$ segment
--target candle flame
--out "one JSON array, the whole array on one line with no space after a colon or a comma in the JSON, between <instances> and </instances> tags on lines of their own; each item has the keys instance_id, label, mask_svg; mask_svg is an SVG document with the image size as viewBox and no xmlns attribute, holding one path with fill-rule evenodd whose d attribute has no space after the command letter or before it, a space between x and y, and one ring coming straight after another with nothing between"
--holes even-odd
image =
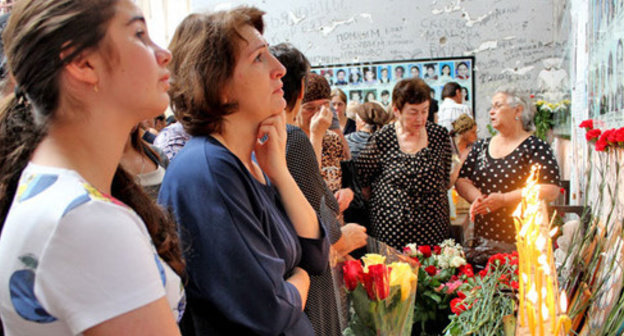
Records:
<instances>
[{"instance_id":1,"label":"candle flame","mask_svg":"<svg viewBox=\"0 0 624 336\"><path fill-rule=\"evenodd\" d=\"M560 303L561 312L565 314L567 311L568 306L567 297L565 290L561 292Z\"/></svg>"}]
</instances>

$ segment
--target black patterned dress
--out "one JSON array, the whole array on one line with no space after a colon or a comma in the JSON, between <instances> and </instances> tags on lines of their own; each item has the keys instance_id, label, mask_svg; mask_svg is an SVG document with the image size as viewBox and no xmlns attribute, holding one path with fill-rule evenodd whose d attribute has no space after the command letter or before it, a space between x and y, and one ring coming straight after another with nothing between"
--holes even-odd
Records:
<instances>
[{"instance_id":1,"label":"black patterned dress","mask_svg":"<svg viewBox=\"0 0 624 336\"><path fill-rule=\"evenodd\" d=\"M288 168L295 181L323 224L329 237L330 245L336 243L342 236L338 219L339 207L338 203L321 176L315 152L307 136L299 127L287 125L286 159ZM334 284L341 283L341 276L333 272L328 263L325 273L318 275L310 275L311 281L305 311L313 326L317 336L341 336L341 319L346 321L346 301L345 292Z\"/></svg>"},{"instance_id":2,"label":"black patterned dress","mask_svg":"<svg viewBox=\"0 0 624 336\"><path fill-rule=\"evenodd\" d=\"M524 187L531 170L532 164L539 164L540 168L538 182L559 185L560 179L558 165L549 145L540 139L532 135L526 139L507 156L496 159L492 158L489 153L489 146L491 138L479 140L473 146L459 174L459 178L467 178L484 194L489 194L497 192L509 192ZM475 236L514 244L516 235L512 214L518 205L508 207L503 207L489 214L477 215L475 219Z\"/></svg>"},{"instance_id":3,"label":"black patterned dress","mask_svg":"<svg viewBox=\"0 0 624 336\"><path fill-rule=\"evenodd\" d=\"M370 210L372 227L370 235L395 248L402 249L406 244L431 245L438 244L449 237L449 228L450 224L447 188L450 181L451 155L450 138L445 128L428 121L425 127L428 137L428 146L414 154L403 153L399 146L395 125L390 124L373 134L367 146L356 160L360 182L364 186L371 186Z\"/></svg>"}]
</instances>

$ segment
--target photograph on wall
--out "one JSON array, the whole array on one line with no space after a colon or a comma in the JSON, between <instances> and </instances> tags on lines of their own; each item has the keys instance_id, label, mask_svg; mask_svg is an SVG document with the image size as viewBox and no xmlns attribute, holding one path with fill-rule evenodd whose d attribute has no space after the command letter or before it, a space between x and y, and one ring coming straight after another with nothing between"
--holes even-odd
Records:
<instances>
[{"instance_id":1,"label":"photograph on wall","mask_svg":"<svg viewBox=\"0 0 624 336\"><path fill-rule=\"evenodd\" d=\"M443 86L449 82L456 82L462 87L463 103L468 106L474 112L474 90L473 71L474 57L446 58L419 60L389 61L355 64L320 65L313 67L312 71L327 77L332 89L338 88L344 91L347 96L349 102L354 101L360 103L371 101L379 102L386 108L391 105L392 91L396 83L403 79L416 77L425 80L432 90L434 99L441 103L441 97Z\"/></svg>"}]
</instances>

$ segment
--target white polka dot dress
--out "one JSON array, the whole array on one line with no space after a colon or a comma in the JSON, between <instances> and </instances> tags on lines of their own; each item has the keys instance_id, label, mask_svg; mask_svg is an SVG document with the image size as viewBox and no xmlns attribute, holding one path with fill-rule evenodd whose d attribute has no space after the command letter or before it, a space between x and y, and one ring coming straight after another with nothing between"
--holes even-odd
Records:
<instances>
[{"instance_id":1,"label":"white polka dot dress","mask_svg":"<svg viewBox=\"0 0 624 336\"><path fill-rule=\"evenodd\" d=\"M428 146L415 154L404 153L400 149L394 124L387 125L373 135L367 146L356 160L359 178L363 186L372 186L370 203L371 227L369 234L395 248L400 249L410 243L433 245L440 243L449 236L450 221L447 188L450 180L451 154L450 138L446 129L436 124L428 122L425 127L428 137Z\"/></svg>"},{"instance_id":2,"label":"white polka dot dress","mask_svg":"<svg viewBox=\"0 0 624 336\"><path fill-rule=\"evenodd\" d=\"M468 178L484 194L489 194L497 192L509 192L524 187L532 166L535 162L541 166L539 178L540 183L546 183L559 185L560 178L558 165L549 145L541 139L531 135L508 155L502 158L494 159L489 154L490 139L479 140L472 148L460 172L459 177ZM475 219L475 236L514 244L516 235L512 214L518 205L508 207L504 207L486 215L477 215Z\"/></svg>"}]
</instances>

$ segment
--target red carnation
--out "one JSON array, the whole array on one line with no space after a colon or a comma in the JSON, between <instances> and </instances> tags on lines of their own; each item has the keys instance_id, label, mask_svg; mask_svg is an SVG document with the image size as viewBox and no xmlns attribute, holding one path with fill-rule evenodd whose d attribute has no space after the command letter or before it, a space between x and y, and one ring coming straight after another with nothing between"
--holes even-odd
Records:
<instances>
[{"instance_id":1,"label":"red carnation","mask_svg":"<svg viewBox=\"0 0 624 336\"><path fill-rule=\"evenodd\" d=\"M605 133L604 133L608 142L614 143L617 142L616 138L617 134L617 130L613 129L612 129L605 131Z\"/></svg>"},{"instance_id":2,"label":"red carnation","mask_svg":"<svg viewBox=\"0 0 624 336\"><path fill-rule=\"evenodd\" d=\"M595 145L595 150L601 152L605 150L608 145L607 141L601 138L601 139L598 140Z\"/></svg>"},{"instance_id":3,"label":"red carnation","mask_svg":"<svg viewBox=\"0 0 624 336\"><path fill-rule=\"evenodd\" d=\"M486 269L484 269L478 272L478 273L482 278L486 276L487 276L488 272L488 270Z\"/></svg>"},{"instance_id":4,"label":"red carnation","mask_svg":"<svg viewBox=\"0 0 624 336\"><path fill-rule=\"evenodd\" d=\"M466 298L466 295L461 291L457 291L458 298L462 299L462 300Z\"/></svg>"},{"instance_id":5,"label":"red carnation","mask_svg":"<svg viewBox=\"0 0 624 336\"><path fill-rule=\"evenodd\" d=\"M349 291L353 291L357 286L360 279L362 279L363 273L362 265L359 260L348 260L344 263L343 267L343 276L346 286Z\"/></svg>"},{"instance_id":6,"label":"red carnation","mask_svg":"<svg viewBox=\"0 0 624 336\"><path fill-rule=\"evenodd\" d=\"M591 141L597 139L601 134L601 130L599 129L594 129L587 131L587 132L585 136L587 141Z\"/></svg>"},{"instance_id":7,"label":"red carnation","mask_svg":"<svg viewBox=\"0 0 624 336\"><path fill-rule=\"evenodd\" d=\"M535 96L534 94L530 94L530 98L532 99L536 97Z\"/></svg>"},{"instance_id":8,"label":"red carnation","mask_svg":"<svg viewBox=\"0 0 624 336\"><path fill-rule=\"evenodd\" d=\"M440 255L441 253L441 247L437 245L433 246L433 253L437 255Z\"/></svg>"},{"instance_id":9,"label":"red carnation","mask_svg":"<svg viewBox=\"0 0 624 336\"><path fill-rule=\"evenodd\" d=\"M424 245L418 247L419 252L423 254L424 258L428 258L431 256L432 252L431 247L428 245Z\"/></svg>"},{"instance_id":10,"label":"red carnation","mask_svg":"<svg viewBox=\"0 0 624 336\"><path fill-rule=\"evenodd\" d=\"M519 289L519 285L518 281L511 281L510 283L512 288L517 290Z\"/></svg>"},{"instance_id":11,"label":"red carnation","mask_svg":"<svg viewBox=\"0 0 624 336\"><path fill-rule=\"evenodd\" d=\"M451 311L457 315L460 315L462 312L466 310L466 307L463 302L463 299L457 298L455 298L451 300L450 305Z\"/></svg>"},{"instance_id":12,"label":"red carnation","mask_svg":"<svg viewBox=\"0 0 624 336\"><path fill-rule=\"evenodd\" d=\"M461 275L465 275L468 277L474 277L474 271L471 264L466 264L459 267L459 274Z\"/></svg>"},{"instance_id":13,"label":"red carnation","mask_svg":"<svg viewBox=\"0 0 624 336\"><path fill-rule=\"evenodd\" d=\"M623 127L619 129L614 133L616 133L615 137L615 141L618 142L624 142L624 127Z\"/></svg>"},{"instance_id":14,"label":"red carnation","mask_svg":"<svg viewBox=\"0 0 624 336\"><path fill-rule=\"evenodd\" d=\"M589 120L585 120L578 126L581 128L586 128L590 129L590 130L594 128L593 125L593 120L591 119L587 119Z\"/></svg>"},{"instance_id":15,"label":"red carnation","mask_svg":"<svg viewBox=\"0 0 624 336\"><path fill-rule=\"evenodd\" d=\"M436 275L438 270L437 270L435 266L431 265L427 267L426 266L425 271L431 276L432 276Z\"/></svg>"}]
</instances>

